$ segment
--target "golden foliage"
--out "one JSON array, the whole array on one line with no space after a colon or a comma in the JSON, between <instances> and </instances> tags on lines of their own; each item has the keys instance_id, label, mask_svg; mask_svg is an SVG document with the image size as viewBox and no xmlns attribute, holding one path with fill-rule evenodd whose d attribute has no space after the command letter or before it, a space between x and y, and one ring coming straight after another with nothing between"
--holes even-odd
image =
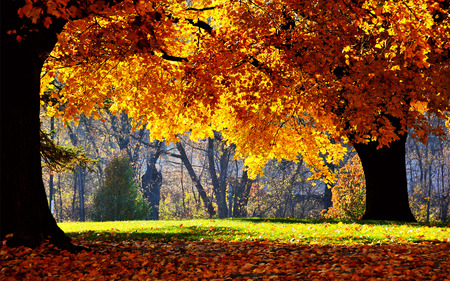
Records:
<instances>
[{"instance_id":1,"label":"golden foliage","mask_svg":"<svg viewBox=\"0 0 450 281\"><path fill-rule=\"evenodd\" d=\"M60 35L58 44L46 64L43 79L43 88L55 77L66 84L58 99L65 108L55 114L66 120L74 118L80 113L95 114L107 106L113 111L124 112L133 118L135 127L147 126L153 138L175 141L178 134L191 131L190 137L197 139L212 136L213 130L220 130L229 142L237 145L236 152L256 174L269 158L295 160L299 152L305 161L316 169L315 179L323 176L332 179L321 156L326 154L328 163L337 163L345 152L339 141L366 142L374 140L386 146L409 128L414 128L419 138L425 141L429 133L443 133L442 128L434 128L428 124L422 109L441 118L449 118L450 37L448 12L439 2L419 1L367 1L355 3L340 0L326 1L234 1L212 0L191 2L188 6L185 1L137 1L126 0L109 9L103 9L82 20L71 21ZM392 117L401 120L401 128L391 123Z\"/></svg>"}]
</instances>

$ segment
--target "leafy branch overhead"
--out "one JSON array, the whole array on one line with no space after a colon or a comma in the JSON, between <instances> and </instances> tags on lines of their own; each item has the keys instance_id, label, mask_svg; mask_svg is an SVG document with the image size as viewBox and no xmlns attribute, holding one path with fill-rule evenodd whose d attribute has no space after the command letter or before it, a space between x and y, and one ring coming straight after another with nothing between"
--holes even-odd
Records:
<instances>
[{"instance_id":1,"label":"leafy branch overhead","mask_svg":"<svg viewBox=\"0 0 450 281\"><path fill-rule=\"evenodd\" d=\"M363 143L376 142L379 148L396 141L411 128L417 138L425 142L429 134L446 135L443 125L435 127L426 120L429 114L445 120L450 119L449 86L449 26L448 8L443 2L403 1L400 5L394 1L369 1L355 3L339 0L320 2L286 0L278 3L259 1L206 1L183 3L124 2L85 19L68 23L44 69L43 87L54 78L55 70L66 85L59 97L59 102L68 105L55 115L69 121L81 113L98 116L106 100L113 102L110 110L127 112L137 128L147 127L153 138L176 142L176 134L190 131L193 139L211 137L214 130L221 131L225 139L237 146L236 155L246 159L246 164L256 173L271 158L295 160L299 152L316 173L315 178L324 177L333 178L320 155L327 151L327 161L337 163L346 152L339 142Z\"/></svg>"},{"instance_id":2,"label":"leafy branch overhead","mask_svg":"<svg viewBox=\"0 0 450 281\"><path fill-rule=\"evenodd\" d=\"M98 161L88 157L84 151L80 148L76 147L64 146L57 145L51 138L52 132L48 133L40 129L40 140L41 154L43 162L43 167L47 168L53 172L61 172L75 169L79 167L84 168L88 168L93 165Z\"/></svg>"}]
</instances>

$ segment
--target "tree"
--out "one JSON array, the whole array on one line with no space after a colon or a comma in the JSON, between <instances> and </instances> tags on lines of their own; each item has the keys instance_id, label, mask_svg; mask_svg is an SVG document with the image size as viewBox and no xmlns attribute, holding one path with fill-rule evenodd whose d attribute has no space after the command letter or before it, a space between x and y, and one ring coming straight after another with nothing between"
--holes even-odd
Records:
<instances>
[{"instance_id":1,"label":"tree","mask_svg":"<svg viewBox=\"0 0 450 281\"><path fill-rule=\"evenodd\" d=\"M141 220L147 218L150 213L150 209L148 203L144 201L143 197L134 181L134 172L132 167L129 162L129 157L126 155L117 155L111 159L105 170L105 176L104 183L94 196L94 204L92 214L92 219L98 221Z\"/></svg>"},{"instance_id":2,"label":"tree","mask_svg":"<svg viewBox=\"0 0 450 281\"><path fill-rule=\"evenodd\" d=\"M147 163L146 171L142 177L142 188L144 196L150 204L151 210L150 219L155 220L159 220L159 206L161 198L162 173L156 169L156 163L159 157L163 151L163 142L157 141L152 142L153 153L148 156Z\"/></svg>"},{"instance_id":3,"label":"tree","mask_svg":"<svg viewBox=\"0 0 450 281\"><path fill-rule=\"evenodd\" d=\"M236 179L236 183L230 183L230 186L233 188L232 217L239 218L244 218L248 216L247 206L249 201L250 196L251 188L255 181L249 178L247 170L243 170L240 178Z\"/></svg>"},{"instance_id":4,"label":"tree","mask_svg":"<svg viewBox=\"0 0 450 281\"><path fill-rule=\"evenodd\" d=\"M365 189L364 174L362 169L361 162L357 156L355 155L346 165L339 169L337 183L333 187L332 197L333 205L325 214L325 218L346 219L360 219L364 213L365 197Z\"/></svg>"},{"instance_id":5,"label":"tree","mask_svg":"<svg viewBox=\"0 0 450 281\"><path fill-rule=\"evenodd\" d=\"M60 2L58 6L54 1L31 1L27 0L2 2L1 13L1 73L2 77L1 90L1 133L2 137L1 146L1 220L0 237L4 238L7 234L15 234L8 241L9 246L18 245L36 246L44 239L50 239L52 243L65 248L74 249L69 239L57 225L49 209L42 179L39 139L40 134L39 109L40 75L43 64L57 42L57 34L61 32L67 20L83 17L94 12L100 12L115 1L78 1L74 3Z\"/></svg>"},{"instance_id":6,"label":"tree","mask_svg":"<svg viewBox=\"0 0 450 281\"><path fill-rule=\"evenodd\" d=\"M2 93L16 92L21 95L2 95L2 152L2 163L9 163L8 167L2 166L2 186L2 207L2 236L14 231L14 240L34 244L44 236L61 237L60 241L67 241L58 229L49 212L44 210L44 196L38 152L38 98L40 71L49 53L54 50L44 69L43 85L53 78L59 66L68 68L58 70L67 86L59 97L62 102L70 101L62 114L67 119L74 118L78 113L95 114L108 100L113 102L112 111L126 111L138 128L146 125L154 138L175 141L177 133L190 131L193 139L213 137L213 130L221 131L226 140L236 145L236 155L247 159L245 163L257 173L269 158L294 160L300 152L305 162L314 167L318 177L331 176L320 154L327 153L328 163L337 163L344 153L344 149L331 139L348 141L356 146L364 167L368 191L366 219L414 220L405 199L406 182L402 155L407 128L412 128L419 139L425 141L428 133L443 134L442 127L433 128L424 117L424 111L442 119L449 118L449 23L447 2L410 1L399 4L394 1L282 1L277 3L260 1L239 2L201 1L186 5L172 2L126 1L109 9L115 1L82 0L75 3L27 0L2 7L2 76ZM398 179L388 182L378 182L390 151L394 151ZM402 203L385 206L384 198ZM387 194L383 187L390 185L395 192ZM69 20L55 47L57 35ZM24 199L19 208L14 205Z\"/></svg>"},{"instance_id":7,"label":"tree","mask_svg":"<svg viewBox=\"0 0 450 281\"><path fill-rule=\"evenodd\" d=\"M195 172L183 146L181 142L176 143L176 147L180 154L176 156L172 154L172 156L180 158L187 170L191 179L195 186L201 199L202 199L205 208L210 217L212 217L216 213L213 206L211 201L206 192L199 178Z\"/></svg>"},{"instance_id":8,"label":"tree","mask_svg":"<svg viewBox=\"0 0 450 281\"><path fill-rule=\"evenodd\" d=\"M222 139L219 133L216 132L214 138L208 138L207 154L208 158L208 166L209 174L213 188L218 208L218 218L224 218L228 217L227 190L227 183L228 176L230 157L233 149L232 145L227 147L225 142L221 141ZM219 152L219 163L216 169L215 151ZM218 144L220 148L215 149L215 140L219 140Z\"/></svg>"},{"instance_id":9,"label":"tree","mask_svg":"<svg viewBox=\"0 0 450 281\"><path fill-rule=\"evenodd\" d=\"M310 181L306 180L313 175L299 155L298 162L286 161L269 161L265 167L264 173L260 178L254 189L250 203L253 215L260 217L276 217L295 218L318 217L320 212L323 210L324 184L319 181Z\"/></svg>"},{"instance_id":10,"label":"tree","mask_svg":"<svg viewBox=\"0 0 450 281\"><path fill-rule=\"evenodd\" d=\"M86 168L95 163L96 161L93 159L89 158L83 150L77 147L69 146L63 146L56 144L52 138L53 133L48 133L42 130L40 132L40 151L43 162L42 166L52 171L57 172L72 170L74 170L77 166L81 167Z\"/></svg>"},{"instance_id":11,"label":"tree","mask_svg":"<svg viewBox=\"0 0 450 281\"><path fill-rule=\"evenodd\" d=\"M49 210L42 180L41 164L39 144L40 131L39 112L40 71L47 56L51 51L57 40L56 34L62 30L63 22L57 21L48 29L40 22L33 24L31 19L18 17L17 11L26 3L19 1L2 2L1 17L1 73L2 77L1 90L1 175L1 226L0 235L3 239L8 233L15 233L9 241L10 245L23 244L32 246L40 243L41 236L53 238L53 242L62 245L68 245L69 240L58 227ZM26 33L27 37L25 41L22 26L30 28L37 28L35 32Z\"/></svg>"},{"instance_id":12,"label":"tree","mask_svg":"<svg viewBox=\"0 0 450 281\"><path fill-rule=\"evenodd\" d=\"M1 93L1 133L2 137L1 220L0 236L4 238L7 234L15 234L9 241L9 245L22 245L35 246L48 237L51 242L62 247L73 248L69 239L57 225L48 208L42 177L39 149L39 99L41 72L45 61L54 48L60 34L66 24L82 18L90 18L94 15L111 16L114 12L128 10L125 14L142 9L147 11L145 20L137 19L134 24L150 23L156 20L161 21L162 6L152 2L140 3L136 6L128 1L119 7L113 6L123 0L82 0L73 2L44 0L43 1L24 0L2 3L1 16L1 55L2 59L1 70L2 76ZM148 35L134 25L128 30L134 30L137 40L132 46L142 50L147 46L142 38ZM166 30L166 25L155 26L162 31ZM151 33L153 27L148 25L144 30ZM44 79L41 84L47 87L49 80ZM73 107L64 108L69 112ZM164 58L173 59L166 54Z\"/></svg>"},{"instance_id":13,"label":"tree","mask_svg":"<svg viewBox=\"0 0 450 281\"><path fill-rule=\"evenodd\" d=\"M447 221L448 217L450 198L449 172L450 168L448 164L450 159L449 151L450 139L443 140L431 135L426 145L419 143L413 139L408 139L407 146L407 171L409 183L409 190L411 206L413 213L418 220L423 221ZM430 120L430 122L442 122L442 120Z\"/></svg>"},{"instance_id":14,"label":"tree","mask_svg":"<svg viewBox=\"0 0 450 281\"><path fill-rule=\"evenodd\" d=\"M305 162L315 169L316 177L333 178L321 156L326 155L327 164L337 164L345 152L339 141L344 140L353 145L360 156L366 177L367 201L364 219L415 220L409 208L404 155L408 129L412 129L416 138L425 141L429 134L443 135L443 126L433 127L424 116L424 111L441 119L449 117L449 75L449 23L447 2L405 1L399 4L394 1L367 1L351 2L337 0L324 2L304 1L284 1L275 3L260 1L220 2L197 2L188 7L170 7L153 12L151 21L144 21L142 13L90 20L67 28L54 55L62 65L72 67L64 76L69 85L63 98L73 100L73 106L65 114L67 118L80 111L91 111L106 98L112 98L113 109L126 111L138 127L146 123L153 137L173 142L177 133L191 130L191 138L213 137L213 130L221 131L227 141L236 145L236 155L246 159L246 164L256 173L269 158L294 160L300 152ZM125 33L132 25L150 29L151 36L145 40L137 33ZM93 60L82 60L87 51L100 50L95 46L103 46ZM83 74L98 65L98 71L88 77ZM114 48L111 42L125 42L126 47ZM154 26L165 24L165 34ZM167 16L168 9L176 9L178 13ZM86 96L95 96L95 100L86 103ZM164 92L164 103L159 100L159 92ZM113 94L108 86L115 85ZM88 90L83 85L93 85ZM78 41L79 35L86 39ZM92 42L82 45L78 42Z\"/></svg>"}]
</instances>

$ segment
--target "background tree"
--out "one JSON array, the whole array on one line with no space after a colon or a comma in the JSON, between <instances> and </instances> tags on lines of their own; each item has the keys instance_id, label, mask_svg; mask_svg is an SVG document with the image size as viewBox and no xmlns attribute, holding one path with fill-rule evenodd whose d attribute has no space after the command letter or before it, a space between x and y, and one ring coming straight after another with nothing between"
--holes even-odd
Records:
<instances>
[{"instance_id":1,"label":"background tree","mask_svg":"<svg viewBox=\"0 0 450 281\"><path fill-rule=\"evenodd\" d=\"M354 220L359 219L363 216L365 209L365 205L366 191L365 187L364 174L361 163L357 155L355 155L346 165L339 169L338 180L332 189L332 196L333 206L326 211L324 218L345 219L352 219Z\"/></svg>"},{"instance_id":2,"label":"background tree","mask_svg":"<svg viewBox=\"0 0 450 281\"><path fill-rule=\"evenodd\" d=\"M134 172L132 167L129 162L129 157L126 155L117 155L111 159L105 170L105 177L103 185L97 191L94 197L93 204L93 208L91 216L93 220L100 221L138 220L146 219L150 214L150 209L149 204L145 201L134 180Z\"/></svg>"},{"instance_id":3,"label":"background tree","mask_svg":"<svg viewBox=\"0 0 450 281\"><path fill-rule=\"evenodd\" d=\"M143 192L144 197L150 204L151 209L151 213L149 219L155 220L159 220L159 208L161 197L162 175L161 171L157 170L156 163L163 150L164 143L156 140L151 145L154 152L149 155L147 162L146 171L142 177L142 183L141 188Z\"/></svg>"},{"instance_id":4,"label":"background tree","mask_svg":"<svg viewBox=\"0 0 450 281\"><path fill-rule=\"evenodd\" d=\"M450 186L448 182L449 166L448 164L450 160L449 149L450 141L431 136L426 144L416 142L410 138L407 143L407 173L410 184L409 185L410 201L414 215L421 221L432 221L439 220L444 221L448 220L449 208L449 198ZM438 122L442 122L442 120L435 119L428 121L433 123Z\"/></svg>"},{"instance_id":5,"label":"background tree","mask_svg":"<svg viewBox=\"0 0 450 281\"><path fill-rule=\"evenodd\" d=\"M235 168L236 176L230 177L229 182L229 204L231 213L230 217L239 218L244 217L248 217L248 205L251 194L252 187L256 182L256 180L249 178L247 170L243 167L243 163L239 163L239 161L235 160ZM241 173L239 178L239 172ZM241 166L241 168L238 167Z\"/></svg>"},{"instance_id":6,"label":"background tree","mask_svg":"<svg viewBox=\"0 0 450 281\"><path fill-rule=\"evenodd\" d=\"M298 162L285 161L271 161L266 165L264 173L260 178L257 184L254 188L255 195L252 195L249 205L251 205L252 215L259 217L300 217L304 218L313 217L318 217L320 212L324 207L323 203L324 189L325 183L315 180L307 180L313 175L310 170L305 164L299 156Z\"/></svg>"},{"instance_id":7,"label":"background tree","mask_svg":"<svg viewBox=\"0 0 450 281\"><path fill-rule=\"evenodd\" d=\"M187 170L192 181L197 189L199 196L200 196L209 215L211 217L216 214L216 212L209 197L208 197L204 187L203 186L200 180L200 179L195 172L193 168L191 163L188 158L185 150L183 146L179 141L176 145L177 149L178 150L180 154L179 156Z\"/></svg>"},{"instance_id":8,"label":"background tree","mask_svg":"<svg viewBox=\"0 0 450 281\"><path fill-rule=\"evenodd\" d=\"M43 162L43 168L46 168L54 172L60 172L74 169L78 166L85 167L95 164L96 161L86 156L86 153L82 149L78 147L68 146L63 146L56 144L53 138L50 138L56 133L53 131L49 133L42 130L40 132L40 147L41 155Z\"/></svg>"},{"instance_id":9,"label":"background tree","mask_svg":"<svg viewBox=\"0 0 450 281\"><path fill-rule=\"evenodd\" d=\"M208 138L207 154L208 156L208 166L209 174L213 188L218 209L218 218L224 218L228 217L228 213L227 194L229 166L230 160L231 155L233 148L232 146L227 146L218 132L214 132L214 138ZM217 144L219 148L215 149L215 140L218 140ZM218 159L216 168L215 158L217 157ZM218 155L214 155L217 150Z\"/></svg>"},{"instance_id":10,"label":"background tree","mask_svg":"<svg viewBox=\"0 0 450 281\"><path fill-rule=\"evenodd\" d=\"M257 216L262 217L319 217L320 212L328 207L321 202L325 195L324 190L332 191L321 181L315 181L316 187L308 179L312 174L303 163L298 174L294 177L300 163L285 161L268 163L262 176L252 180L246 176L242 160L230 160L227 178L227 194L228 216L233 217ZM446 183L448 179L446 171L448 159L445 149L449 142L431 136L428 144L429 148L408 137L407 158L408 184L410 188L410 202L412 210L418 220L425 221L427 217L427 206L430 201L430 221L443 221L441 214L447 215L445 205ZM203 218L208 216L197 190L191 180L186 169L176 153L176 146L169 144L160 147L161 154L155 164L157 170L163 174L160 192L161 219L194 218ZM103 122L92 117L86 118L82 117L75 132L79 132L78 137L86 154L99 159L97 165L93 166L94 173L86 169L85 192L85 207L88 221L92 207L93 195L103 181L100 176L105 167L105 163L119 150L113 130L109 129L108 115L103 115ZM208 156L208 139L196 143L183 136L181 143L185 149L186 157L204 189L205 193L216 209L215 198L209 173ZM73 174L60 173L55 175L54 214L58 221L79 220L79 200L73 201ZM157 141L149 143L147 130L141 143L145 146L140 148L134 163L135 181L140 183L146 172L146 161L155 151ZM420 162L425 163L426 155L431 159L435 159L431 168L432 180L431 200L427 200L428 184L428 175L422 183L420 179ZM55 143L70 143L67 126L63 126L59 119L55 119ZM343 176L341 166L354 156L354 152L349 152L341 165L336 167L338 182ZM135 151L137 132L130 131L131 137L126 151ZM220 142L215 140L214 151L216 167L218 170L220 157ZM51 128L50 119L43 119L43 127ZM362 198L350 206L364 206ZM352 177L347 173L344 183L352 183ZM44 168L45 182L49 184L49 174ZM240 182L248 182L241 195ZM339 184L340 189L349 191L348 185ZM425 165L421 170L428 173L429 166ZM244 200L240 207L235 206L239 200ZM336 207L340 207L340 202L336 200ZM266 193L262 196L258 195L260 191ZM434 156L431 158L430 151L434 151ZM348 200L355 200L349 197L344 197ZM346 212L353 212L350 208ZM142 189L145 181L142 181ZM144 195L145 190L141 189Z\"/></svg>"}]
</instances>

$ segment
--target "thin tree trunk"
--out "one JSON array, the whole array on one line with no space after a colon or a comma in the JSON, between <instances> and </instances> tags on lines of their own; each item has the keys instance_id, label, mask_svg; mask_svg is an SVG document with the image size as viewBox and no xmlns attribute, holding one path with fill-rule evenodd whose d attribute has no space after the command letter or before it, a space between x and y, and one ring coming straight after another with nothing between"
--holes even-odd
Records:
<instances>
[{"instance_id":1,"label":"thin tree trunk","mask_svg":"<svg viewBox=\"0 0 450 281\"><path fill-rule=\"evenodd\" d=\"M183 172L183 167L181 165L181 182L182 198L182 208L183 206L182 216L180 217L185 218L186 216L186 206L185 197L186 197L184 185Z\"/></svg>"},{"instance_id":2,"label":"thin tree trunk","mask_svg":"<svg viewBox=\"0 0 450 281\"><path fill-rule=\"evenodd\" d=\"M83 172L81 168L78 168L78 176L79 200L79 211L80 221L83 222L85 221L85 215L84 196L84 177Z\"/></svg>"},{"instance_id":3,"label":"thin tree trunk","mask_svg":"<svg viewBox=\"0 0 450 281\"><path fill-rule=\"evenodd\" d=\"M323 197L323 205L324 211L326 211L333 206L332 197L332 189L335 184L334 183L329 185L327 184L325 185ZM326 165L329 167L330 171L334 173L336 168L334 164L330 163Z\"/></svg>"},{"instance_id":4,"label":"thin tree trunk","mask_svg":"<svg viewBox=\"0 0 450 281\"><path fill-rule=\"evenodd\" d=\"M49 207L52 214L54 214L54 177L51 171L50 170L49 181Z\"/></svg>"},{"instance_id":5,"label":"thin tree trunk","mask_svg":"<svg viewBox=\"0 0 450 281\"><path fill-rule=\"evenodd\" d=\"M445 185L444 170L444 165L441 165L440 169L441 171L441 178L442 192L441 203L440 216L440 220L443 222L447 221L448 215L450 194L450 189L448 186L446 189Z\"/></svg>"},{"instance_id":6,"label":"thin tree trunk","mask_svg":"<svg viewBox=\"0 0 450 281\"><path fill-rule=\"evenodd\" d=\"M433 163L429 163L428 170L428 181L427 198L427 205L426 218L426 222L429 222L430 218L431 197L432 185L432 173L431 164Z\"/></svg>"},{"instance_id":7,"label":"thin tree trunk","mask_svg":"<svg viewBox=\"0 0 450 281\"><path fill-rule=\"evenodd\" d=\"M377 150L378 143L372 142L366 144L356 143L354 146L361 160L366 180L366 210L362 219L367 220L385 220L406 221L411 222L416 221L409 207L407 183L405 155L405 147L407 136L405 133L396 141L391 142L389 147L385 146Z\"/></svg>"},{"instance_id":8,"label":"thin tree trunk","mask_svg":"<svg viewBox=\"0 0 450 281\"><path fill-rule=\"evenodd\" d=\"M201 197L204 203L205 208L207 211L210 217L214 216L215 215L215 211L213 206L206 193L201 183L192 167L192 166L187 156L186 152L184 148L180 142L179 141L176 145L177 148L180 153L180 157L184 164L190 176L192 181L196 187L200 197Z\"/></svg>"},{"instance_id":9,"label":"thin tree trunk","mask_svg":"<svg viewBox=\"0 0 450 281\"><path fill-rule=\"evenodd\" d=\"M60 220L62 220L63 214L63 207L61 185L61 175L58 175L58 184L59 200L59 216L58 216Z\"/></svg>"},{"instance_id":10,"label":"thin tree trunk","mask_svg":"<svg viewBox=\"0 0 450 281\"><path fill-rule=\"evenodd\" d=\"M49 207L52 214L54 214L54 180L53 171L49 170L50 173L49 178ZM54 125L54 117L51 117L50 120L50 130L53 132L55 128ZM52 133L51 138L53 141L54 139L54 134Z\"/></svg>"},{"instance_id":11,"label":"thin tree trunk","mask_svg":"<svg viewBox=\"0 0 450 281\"><path fill-rule=\"evenodd\" d=\"M73 171L73 191L74 191L72 199L72 209L71 216L74 220L75 219L77 211L76 208L76 202L77 194L79 190L78 185L79 184L78 177L78 173L77 171Z\"/></svg>"}]
</instances>

